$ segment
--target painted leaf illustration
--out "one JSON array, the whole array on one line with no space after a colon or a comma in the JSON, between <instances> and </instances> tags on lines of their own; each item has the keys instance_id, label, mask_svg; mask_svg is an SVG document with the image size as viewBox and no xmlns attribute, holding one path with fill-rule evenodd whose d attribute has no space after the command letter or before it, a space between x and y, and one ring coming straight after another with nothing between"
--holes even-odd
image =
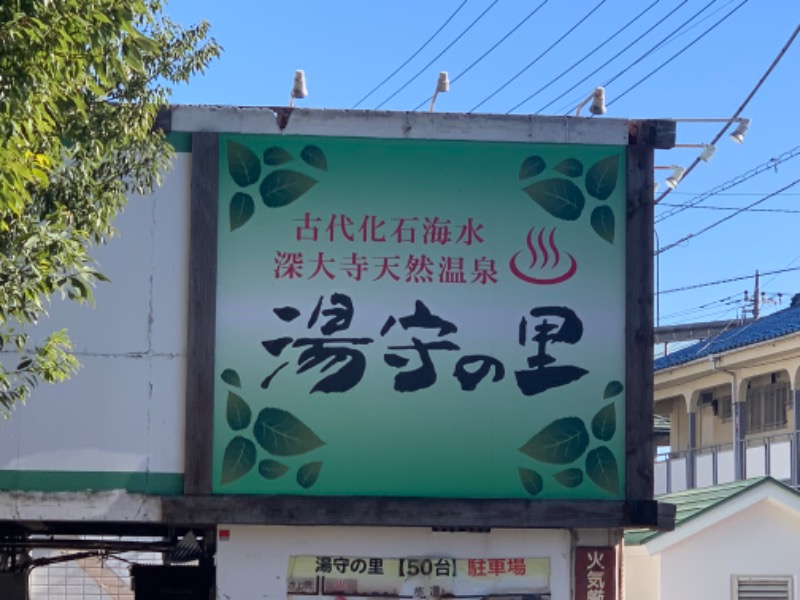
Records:
<instances>
[{"instance_id":1,"label":"painted leaf illustration","mask_svg":"<svg viewBox=\"0 0 800 600\"><path fill-rule=\"evenodd\" d=\"M583 173L583 165L578 159L565 159L553 168L558 172L569 177L580 177Z\"/></svg>"},{"instance_id":2,"label":"painted leaf illustration","mask_svg":"<svg viewBox=\"0 0 800 600\"><path fill-rule=\"evenodd\" d=\"M585 182L587 191L592 197L603 201L609 198L616 186L619 163L619 156L610 156L597 162L590 168L586 174Z\"/></svg>"},{"instance_id":3,"label":"painted leaf illustration","mask_svg":"<svg viewBox=\"0 0 800 600\"><path fill-rule=\"evenodd\" d=\"M223 456L221 479L222 484L230 483L239 479L245 475L252 469L255 464L256 458L256 449L255 445L252 441L241 436L236 436L230 441L225 450Z\"/></svg>"},{"instance_id":4,"label":"painted leaf illustration","mask_svg":"<svg viewBox=\"0 0 800 600\"><path fill-rule=\"evenodd\" d=\"M241 388L240 378L238 374L235 370L231 369L225 369L221 375L221 379L227 384L237 388Z\"/></svg>"},{"instance_id":5,"label":"painted leaf illustration","mask_svg":"<svg viewBox=\"0 0 800 600\"><path fill-rule=\"evenodd\" d=\"M264 151L263 158L264 164L271 166L277 166L292 161L293 159L292 155L285 150L276 146L273 146Z\"/></svg>"},{"instance_id":6,"label":"painted leaf illustration","mask_svg":"<svg viewBox=\"0 0 800 600\"><path fill-rule=\"evenodd\" d=\"M309 165L317 169L324 171L328 170L327 160L322 150L318 147L314 145L307 145L301 152L301 159Z\"/></svg>"},{"instance_id":7,"label":"painted leaf illustration","mask_svg":"<svg viewBox=\"0 0 800 600\"><path fill-rule=\"evenodd\" d=\"M323 463L320 461L315 461L302 466L298 470L296 478L299 485L304 488L307 489L315 484L319 476Z\"/></svg>"},{"instance_id":8,"label":"painted leaf illustration","mask_svg":"<svg viewBox=\"0 0 800 600\"><path fill-rule=\"evenodd\" d=\"M270 480L277 479L286 473L290 469L287 466L277 461L270 459L265 459L260 462L258 468L259 474L264 478Z\"/></svg>"},{"instance_id":9,"label":"painted leaf illustration","mask_svg":"<svg viewBox=\"0 0 800 600\"><path fill-rule=\"evenodd\" d=\"M307 426L295 416L288 412L280 409L268 407L262 410L257 417L254 427L254 435L259 444L270 453L277 456L291 456L306 453L322 446L324 442Z\"/></svg>"},{"instance_id":10,"label":"painted leaf illustration","mask_svg":"<svg viewBox=\"0 0 800 600\"><path fill-rule=\"evenodd\" d=\"M595 208L592 212L590 220L591 225L595 232L603 239L612 244L614 243L615 225L615 218L612 210L607 206L600 206Z\"/></svg>"},{"instance_id":11,"label":"painted leaf illustration","mask_svg":"<svg viewBox=\"0 0 800 600\"><path fill-rule=\"evenodd\" d=\"M585 451L589 443L589 435L584 423L579 417L565 417L552 422L530 439L525 445L520 448L521 452L537 460L553 464L565 464L570 463L579 458Z\"/></svg>"},{"instance_id":12,"label":"painted leaf illustration","mask_svg":"<svg viewBox=\"0 0 800 600\"><path fill-rule=\"evenodd\" d=\"M583 481L583 471L578 468L571 468L559 472L554 475L554 477L562 486L569 488L574 488L580 485Z\"/></svg>"},{"instance_id":13,"label":"painted leaf illustration","mask_svg":"<svg viewBox=\"0 0 800 600\"><path fill-rule=\"evenodd\" d=\"M590 479L600 487L612 493L619 494L619 476L617 463L611 451L606 446L601 446L589 452L586 458L586 472Z\"/></svg>"},{"instance_id":14,"label":"painted leaf illustration","mask_svg":"<svg viewBox=\"0 0 800 600\"><path fill-rule=\"evenodd\" d=\"M603 399L607 399L619 395L623 391L624 387L622 383L616 380L608 383L604 391Z\"/></svg>"},{"instance_id":15,"label":"painted leaf illustration","mask_svg":"<svg viewBox=\"0 0 800 600\"><path fill-rule=\"evenodd\" d=\"M233 430L237 431L245 428L249 426L252 418L252 412L246 401L233 392L228 393L226 412L226 418L229 425Z\"/></svg>"},{"instance_id":16,"label":"painted leaf illustration","mask_svg":"<svg viewBox=\"0 0 800 600\"><path fill-rule=\"evenodd\" d=\"M241 187L245 187L258 182L261 174L261 166L257 157L253 152L243 145L233 141L228 141L227 146L227 155L229 172L235 183Z\"/></svg>"},{"instance_id":17,"label":"painted leaf illustration","mask_svg":"<svg viewBox=\"0 0 800 600\"><path fill-rule=\"evenodd\" d=\"M265 205L272 208L281 207L289 204L299 198L316 184L316 180L302 173L280 169L272 172L265 177L260 186L260 194Z\"/></svg>"},{"instance_id":18,"label":"painted leaf illustration","mask_svg":"<svg viewBox=\"0 0 800 600\"><path fill-rule=\"evenodd\" d=\"M544 171L546 167L544 160L539 156L530 156L524 160L520 168L519 175L519 179L522 180L530 178L538 175Z\"/></svg>"},{"instance_id":19,"label":"painted leaf illustration","mask_svg":"<svg viewBox=\"0 0 800 600\"><path fill-rule=\"evenodd\" d=\"M543 481L541 476L536 472L530 469L524 468L518 468L518 474L523 486L528 493L532 495L537 495L543 488Z\"/></svg>"},{"instance_id":20,"label":"painted leaf illustration","mask_svg":"<svg viewBox=\"0 0 800 600\"><path fill-rule=\"evenodd\" d=\"M253 198L248 194L237 192L232 198L229 209L230 223L230 231L233 231L246 223L253 216L255 208Z\"/></svg>"},{"instance_id":21,"label":"painted leaf illustration","mask_svg":"<svg viewBox=\"0 0 800 600\"><path fill-rule=\"evenodd\" d=\"M575 184L568 180L560 178L541 180L523 189L531 198L552 216L567 221L573 221L579 218L585 205L585 198L582 192Z\"/></svg>"},{"instance_id":22,"label":"painted leaf illustration","mask_svg":"<svg viewBox=\"0 0 800 600\"><path fill-rule=\"evenodd\" d=\"M593 418L591 424L592 434L598 439L604 441L608 441L614 436L616 429L616 414L614 402L612 402L599 410Z\"/></svg>"}]
</instances>

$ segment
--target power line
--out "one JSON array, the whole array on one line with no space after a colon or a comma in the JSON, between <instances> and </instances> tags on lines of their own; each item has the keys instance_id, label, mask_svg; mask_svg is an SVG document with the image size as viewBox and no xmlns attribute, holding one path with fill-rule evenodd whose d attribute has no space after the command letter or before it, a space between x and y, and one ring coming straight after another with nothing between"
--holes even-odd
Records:
<instances>
[{"instance_id":1,"label":"power line","mask_svg":"<svg viewBox=\"0 0 800 600\"><path fill-rule=\"evenodd\" d=\"M351 108L355 109L392 78L419 54L440 33L461 10L467 3L467 0L464 0L445 21L414 53L388 76L363 97Z\"/></svg>"},{"instance_id":2,"label":"power line","mask_svg":"<svg viewBox=\"0 0 800 600\"><path fill-rule=\"evenodd\" d=\"M769 67L730 119L710 143L710 145L715 145L727 130L731 122L737 119L764 83L774 69L779 63L794 41L800 31L800 25L798 25ZM683 179L702 161L698 156L689 167L685 171L683 175ZM657 204L670 193L671 189L667 189L653 202Z\"/></svg>"},{"instance_id":3,"label":"power line","mask_svg":"<svg viewBox=\"0 0 800 600\"><path fill-rule=\"evenodd\" d=\"M611 106L641 84L670 63L715 29L748 2L750 0L742 0L738 5L692 41L642 78L621 93L616 95L611 101L607 103L607 106Z\"/></svg>"},{"instance_id":4,"label":"power line","mask_svg":"<svg viewBox=\"0 0 800 600\"><path fill-rule=\"evenodd\" d=\"M459 79L485 58L540 10L549 0L544 0L538 6L519 22L497 42L464 70L451 79L451 86ZM431 97L428 98L416 106L413 110L416 111L431 100Z\"/></svg>"},{"instance_id":5,"label":"power line","mask_svg":"<svg viewBox=\"0 0 800 600\"><path fill-rule=\"evenodd\" d=\"M647 7L632 19L614 33L593 49L588 52L580 59L574 63L568 68L520 102L506 112L507 115L535 97L582 63L603 47L610 42L658 4L662 0L656 0Z\"/></svg>"},{"instance_id":6,"label":"power line","mask_svg":"<svg viewBox=\"0 0 800 600\"><path fill-rule=\"evenodd\" d=\"M497 4L499 0L495 0L475 19L449 44L427 64L410 79L375 108L376 110L380 108L402 91L415 80L437 60L449 50L454 45Z\"/></svg>"},{"instance_id":7,"label":"power line","mask_svg":"<svg viewBox=\"0 0 800 600\"><path fill-rule=\"evenodd\" d=\"M698 196L692 201L685 203L657 217L654 222L658 223L687 209L692 208L710 197L717 195L721 192L739 185L761 173L777 168L778 165L800 155L800 146L797 146L748 171Z\"/></svg>"},{"instance_id":8,"label":"power line","mask_svg":"<svg viewBox=\"0 0 800 600\"><path fill-rule=\"evenodd\" d=\"M771 213L794 214L800 214L800 210L796 209L781 209L777 208L773 209L766 208L760 209L756 208L748 209L744 209L737 207L709 206L692 206L691 208L705 210L730 211L737 211L756 212ZM676 207L681 206L677 204L668 204L662 203L660 205Z\"/></svg>"},{"instance_id":9,"label":"power line","mask_svg":"<svg viewBox=\"0 0 800 600\"><path fill-rule=\"evenodd\" d=\"M539 114L544 110L584 83L593 76L628 50L656 28L661 23L656 23L640 35L634 40L597 68L564 92L539 109L533 114ZM672 12L664 18L668 18L689 1L683 0ZM575 103L570 104L574 105Z\"/></svg>"},{"instance_id":10,"label":"power line","mask_svg":"<svg viewBox=\"0 0 800 600\"><path fill-rule=\"evenodd\" d=\"M469 112L473 112L509 85L546 55L584 22L602 6L608 0L602 0L592 9L565 33L527 65L497 89L471 109Z\"/></svg>"},{"instance_id":11,"label":"power line","mask_svg":"<svg viewBox=\"0 0 800 600\"><path fill-rule=\"evenodd\" d=\"M718 0L712 0L704 6L675 29L668 34L638 58L632 63L620 71L605 83L604 88L610 85L615 81L658 49L705 11L714 4Z\"/></svg>"},{"instance_id":12,"label":"power line","mask_svg":"<svg viewBox=\"0 0 800 600\"><path fill-rule=\"evenodd\" d=\"M667 290L662 290L657 293L661 295L685 291L728 283L752 278L753 274L746 275L709 282L675 288ZM760 275L764 276L796 271L800 270L800 266L794 267L771 271L764 272L760 272Z\"/></svg>"},{"instance_id":13,"label":"power line","mask_svg":"<svg viewBox=\"0 0 800 600\"><path fill-rule=\"evenodd\" d=\"M761 203L800 183L800 178L799 178L777 191L764 197L745 207L703 228L695 233L686 235L678 240L659 249L655 254L660 254L702 234L733 218L752 207Z\"/></svg>"}]
</instances>

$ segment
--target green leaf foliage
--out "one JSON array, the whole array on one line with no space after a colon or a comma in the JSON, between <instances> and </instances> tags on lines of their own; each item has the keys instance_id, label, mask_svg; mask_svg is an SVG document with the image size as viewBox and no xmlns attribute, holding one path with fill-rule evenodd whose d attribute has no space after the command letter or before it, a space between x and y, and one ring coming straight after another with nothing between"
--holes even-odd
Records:
<instances>
[{"instance_id":1,"label":"green leaf foliage","mask_svg":"<svg viewBox=\"0 0 800 600\"><path fill-rule=\"evenodd\" d=\"M518 475L523 486L528 493L533 496L537 495L543 490L543 478L536 472L527 468L518 468Z\"/></svg>"},{"instance_id":2,"label":"green leaf foliage","mask_svg":"<svg viewBox=\"0 0 800 600\"><path fill-rule=\"evenodd\" d=\"M264 478L268 480L274 480L284 475L290 468L285 465L272 459L266 459L261 461L260 462L258 468L259 474Z\"/></svg>"},{"instance_id":3,"label":"green leaf foliage","mask_svg":"<svg viewBox=\"0 0 800 600\"><path fill-rule=\"evenodd\" d=\"M312 188L318 182L312 178L302 173L294 171L279 169L268 174L261 183L260 194L265 205L271 208L281 207L292 203Z\"/></svg>"},{"instance_id":4,"label":"green leaf foliage","mask_svg":"<svg viewBox=\"0 0 800 600\"><path fill-rule=\"evenodd\" d=\"M619 494L619 476L617 462L612 452L605 445L592 450L587 454L586 461L586 472L590 479L600 487L614 494Z\"/></svg>"},{"instance_id":5,"label":"green leaf foliage","mask_svg":"<svg viewBox=\"0 0 800 600\"><path fill-rule=\"evenodd\" d=\"M592 432L595 438L604 441L609 441L614 435L616 431L616 415L615 404L612 402L600 409L593 418L591 424Z\"/></svg>"},{"instance_id":6,"label":"green leaf foliage","mask_svg":"<svg viewBox=\"0 0 800 600\"><path fill-rule=\"evenodd\" d=\"M0 3L0 266L0 344L5 349L0 361L0 412L7 416L17 403L24 401L41 382L60 382L74 374L79 366L65 331L48 331L43 320L50 299L57 294L69 301L92 304L94 285L107 280L96 268L89 249L114 237L114 220L130 197L149 194L169 166L173 151L155 118L168 101L171 86L189 81L219 53L219 46L208 38L208 25L204 23L185 29L164 16L162 0L123 2L119 0L13 0ZM14 329L39 322L36 344ZM24 370L16 369L22 359L31 359Z\"/></svg>"},{"instance_id":7,"label":"green leaf foliage","mask_svg":"<svg viewBox=\"0 0 800 600\"><path fill-rule=\"evenodd\" d=\"M615 219L614 214L611 208L607 206L598 206L591 212L590 223L592 228L600 237L609 243L613 244L615 232Z\"/></svg>"},{"instance_id":8,"label":"green leaf foliage","mask_svg":"<svg viewBox=\"0 0 800 600\"><path fill-rule=\"evenodd\" d=\"M317 169L324 171L328 171L328 166L326 157L323 151L318 147L314 145L309 145L304 147L301 153L301 159L309 165Z\"/></svg>"},{"instance_id":9,"label":"green leaf foliage","mask_svg":"<svg viewBox=\"0 0 800 600\"><path fill-rule=\"evenodd\" d=\"M619 156L610 156L595 163L586 173L585 182L587 193L591 196L599 200L604 201L608 199L615 189L617 181L619 165Z\"/></svg>"},{"instance_id":10,"label":"green leaf foliage","mask_svg":"<svg viewBox=\"0 0 800 600\"><path fill-rule=\"evenodd\" d=\"M227 141L227 160L229 172L235 183L241 187L246 187L254 184L260 179L261 173L261 165L255 153L243 145L233 141Z\"/></svg>"},{"instance_id":11,"label":"green leaf foliage","mask_svg":"<svg viewBox=\"0 0 800 600\"><path fill-rule=\"evenodd\" d=\"M583 470L576 468L571 468L559 472L554 475L555 480L563 486L569 488L574 488L580 485L583 481Z\"/></svg>"},{"instance_id":12,"label":"green leaf foliage","mask_svg":"<svg viewBox=\"0 0 800 600\"><path fill-rule=\"evenodd\" d=\"M253 198L248 193L236 192L231 200L229 209L230 225L230 231L233 231L248 222L253 215L255 210L255 206Z\"/></svg>"},{"instance_id":13,"label":"green leaf foliage","mask_svg":"<svg viewBox=\"0 0 800 600\"><path fill-rule=\"evenodd\" d=\"M312 487L317 481L320 474L323 463L319 461L306 464L299 468L296 477L298 484L305 489Z\"/></svg>"},{"instance_id":14,"label":"green leaf foliage","mask_svg":"<svg viewBox=\"0 0 800 600\"><path fill-rule=\"evenodd\" d=\"M278 456L292 456L307 453L324 445L323 441L306 425L296 417L290 413L281 409L267 407L262 410L257 417L254 427L254 435L258 443L271 454Z\"/></svg>"},{"instance_id":15,"label":"green leaf foliage","mask_svg":"<svg viewBox=\"0 0 800 600\"><path fill-rule=\"evenodd\" d=\"M224 369L221 375L221 379L227 384L237 388L241 388L241 383L240 378L238 372L232 369Z\"/></svg>"},{"instance_id":16,"label":"green leaf foliage","mask_svg":"<svg viewBox=\"0 0 800 600\"><path fill-rule=\"evenodd\" d=\"M277 166L292 161L293 159L292 155L282 148L275 146L273 146L264 151L263 160L266 165L273 166Z\"/></svg>"},{"instance_id":17,"label":"green leaf foliage","mask_svg":"<svg viewBox=\"0 0 800 600\"><path fill-rule=\"evenodd\" d=\"M241 436L235 436L228 444L224 452L222 465L221 480L222 484L230 483L239 479L244 476L254 467L256 460L256 448L254 443L250 440Z\"/></svg>"},{"instance_id":18,"label":"green leaf foliage","mask_svg":"<svg viewBox=\"0 0 800 600\"><path fill-rule=\"evenodd\" d=\"M579 417L565 417L554 421L548 425L531 438L527 443L520 448L521 452L534 459L551 464L568 464L578 459L585 451L589 443L589 435L584 423Z\"/></svg>"},{"instance_id":19,"label":"green leaf foliage","mask_svg":"<svg viewBox=\"0 0 800 600\"><path fill-rule=\"evenodd\" d=\"M520 168L519 175L519 179L522 180L534 177L542 173L546 167L544 160L539 156L530 156L524 160Z\"/></svg>"},{"instance_id":20,"label":"green leaf foliage","mask_svg":"<svg viewBox=\"0 0 800 600\"><path fill-rule=\"evenodd\" d=\"M583 173L583 165L578 159L565 159L553 168L558 172L569 177L575 178L581 176Z\"/></svg>"},{"instance_id":21,"label":"green leaf foliage","mask_svg":"<svg viewBox=\"0 0 800 600\"><path fill-rule=\"evenodd\" d=\"M246 401L233 392L229 392L227 397L226 414L226 419L230 427L235 431L241 430L247 428L250 424L252 416L252 412Z\"/></svg>"},{"instance_id":22,"label":"green leaf foliage","mask_svg":"<svg viewBox=\"0 0 800 600\"><path fill-rule=\"evenodd\" d=\"M576 221L580 216L585 204L585 198L579 187L567 179L553 178L536 182L523 189L533 200L554 217L567 221Z\"/></svg>"},{"instance_id":23,"label":"green leaf foliage","mask_svg":"<svg viewBox=\"0 0 800 600\"><path fill-rule=\"evenodd\" d=\"M607 384L604 391L603 398L606 399L617 396L623 391L624 387L622 383L618 381L614 380Z\"/></svg>"}]
</instances>

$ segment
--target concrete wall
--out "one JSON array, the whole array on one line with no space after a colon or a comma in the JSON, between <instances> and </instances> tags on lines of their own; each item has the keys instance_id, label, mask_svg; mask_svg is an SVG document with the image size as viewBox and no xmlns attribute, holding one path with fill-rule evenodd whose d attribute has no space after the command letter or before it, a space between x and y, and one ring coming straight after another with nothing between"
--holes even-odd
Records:
<instances>
[{"instance_id":1,"label":"concrete wall","mask_svg":"<svg viewBox=\"0 0 800 600\"><path fill-rule=\"evenodd\" d=\"M9 420L0 423L0 489L101 489L111 487L146 487L140 491L159 491L162 486L178 486L183 467L183 422L186 349L190 154L177 154L173 168L152 196L132 198L116 222L120 235L94 251L100 269L113 283L99 283L95 290L96 308L56 300L41 328L47 332L67 326L83 369L71 381L57 385L41 385L26 404L15 411ZM52 479L48 474L54 471L70 472L72 477ZM145 474L143 479L123 474Z\"/></svg>"},{"instance_id":2,"label":"concrete wall","mask_svg":"<svg viewBox=\"0 0 800 600\"><path fill-rule=\"evenodd\" d=\"M625 580L626 600L685 600L689 598L701 598L705 600L731 600L733 576L793 576L796 583L800 575L800 563L796 560L800 550L800 513L770 500L764 500L665 548L648 559L641 549L625 549ZM659 573L657 595L652 594L654 573ZM653 561L661 563L657 568L653 566Z\"/></svg>"},{"instance_id":3,"label":"concrete wall","mask_svg":"<svg viewBox=\"0 0 800 600\"><path fill-rule=\"evenodd\" d=\"M229 540L219 542L217 556L217 597L221 600L284 600L286 596L286 581L289 557L302 555L371 556L390 558L421 556L443 556L457 558L550 557L552 600L569 600L571 596L572 564L572 543L591 545L614 545L617 541L614 533L603 531L583 531L573 535L567 530L494 530L488 533L456 533L434 532L427 528L288 527L233 526L220 525L220 530L229 530Z\"/></svg>"}]
</instances>

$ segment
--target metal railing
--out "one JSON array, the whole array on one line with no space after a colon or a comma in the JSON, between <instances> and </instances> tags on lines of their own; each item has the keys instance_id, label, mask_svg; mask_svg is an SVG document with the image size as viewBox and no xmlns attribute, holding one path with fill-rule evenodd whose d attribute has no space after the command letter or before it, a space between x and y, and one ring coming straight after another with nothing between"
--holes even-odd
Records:
<instances>
[{"instance_id":1,"label":"metal railing","mask_svg":"<svg viewBox=\"0 0 800 600\"><path fill-rule=\"evenodd\" d=\"M671 451L657 456L654 467L654 490L656 496L688 489L701 488L734 481L734 448L732 443L700 447L691 450ZM797 449L800 448L800 432L748 437L745 442L745 476L748 478L768 475L797 487L798 483Z\"/></svg>"}]
</instances>

